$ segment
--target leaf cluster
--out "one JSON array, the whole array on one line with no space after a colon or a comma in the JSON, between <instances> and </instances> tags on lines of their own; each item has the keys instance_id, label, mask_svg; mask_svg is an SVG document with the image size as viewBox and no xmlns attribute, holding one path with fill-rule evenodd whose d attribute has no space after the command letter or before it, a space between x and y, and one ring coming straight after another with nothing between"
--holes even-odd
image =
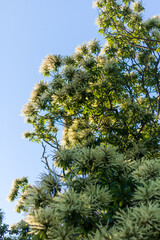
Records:
<instances>
[{"instance_id":1,"label":"leaf cluster","mask_svg":"<svg viewBox=\"0 0 160 240\"><path fill-rule=\"evenodd\" d=\"M141 2L132 0L97 0L95 4L99 11L98 25L106 40L106 44L102 47L98 41L94 40L77 47L75 53L70 56L47 55L40 68L41 73L49 80L44 80L35 85L28 103L24 106L23 113L27 122L33 126L33 131L25 133L25 137L32 141L42 142L43 150L42 158L48 171L42 175L40 180L37 184L31 185L18 179L10 196L11 200L16 198L21 188L20 198L17 210L27 212L26 222L29 224L32 234L42 239L71 240L99 240L103 239L118 240L158 240L160 236L159 226L160 206L160 196L159 192L160 178L159 140L160 132L159 118L160 108L160 88L159 84L160 74L159 68L160 58L159 50L160 38L160 21L158 16L143 22L143 6ZM48 144L53 150L52 159L54 168L50 167L44 143ZM61 146L57 139L58 126L63 126L63 136Z\"/></svg>"}]
</instances>

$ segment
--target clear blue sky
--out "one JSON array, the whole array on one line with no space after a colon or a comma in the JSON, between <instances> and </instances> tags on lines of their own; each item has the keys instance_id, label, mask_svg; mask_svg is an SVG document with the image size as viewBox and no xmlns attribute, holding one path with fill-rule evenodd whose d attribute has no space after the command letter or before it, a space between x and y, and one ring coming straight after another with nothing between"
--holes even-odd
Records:
<instances>
[{"instance_id":1,"label":"clear blue sky","mask_svg":"<svg viewBox=\"0 0 160 240\"><path fill-rule=\"evenodd\" d=\"M39 173L43 171L43 165L40 160L42 152L41 146L37 144L28 142L21 137L23 132L29 128L20 115L21 108L27 101L34 84L43 78L38 72L41 61L49 53L67 55L73 53L76 46L86 41L89 41L95 38L104 39L97 33L97 29L95 23L95 19L97 16L97 10L92 8L92 0L4 0L0 0L0 77L1 87L0 102L1 108L0 123L0 164L0 206L5 212L6 217L5 222L11 224L16 222L21 218L14 211L14 204L8 203L6 199L11 187L12 181L16 178L24 176L28 176L31 182L35 181ZM160 0L143 0L146 9L145 18L160 14Z\"/></svg>"}]
</instances>

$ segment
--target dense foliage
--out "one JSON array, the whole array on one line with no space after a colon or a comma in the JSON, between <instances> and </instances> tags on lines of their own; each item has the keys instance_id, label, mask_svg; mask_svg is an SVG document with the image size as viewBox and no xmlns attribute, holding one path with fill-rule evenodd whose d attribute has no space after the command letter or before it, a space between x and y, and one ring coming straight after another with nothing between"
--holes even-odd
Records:
<instances>
[{"instance_id":1,"label":"dense foliage","mask_svg":"<svg viewBox=\"0 0 160 240\"><path fill-rule=\"evenodd\" d=\"M46 140L52 143L55 139L55 133L57 130L57 124L62 124L64 128L64 140L68 146L81 142L85 138L93 144L93 140L96 146L102 142L106 142L118 147L121 152L126 151L136 145L142 149L146 149L154 154L158 152L159 134L159 125L158 123L160 107L159 97L160 93L159 86L159 46L160 38L159 34L160 22L159 17L155 17L149 20L143 22L139 11L144 9L134 4L134 10L130 7L131 1L127 1L122 5L117 4L116 1L98 1L97 6L99 7L100 15L98 21L100 28L106 39L106 45L102 49L98 41L92 41L88 44L85 43L76 49L76 53L68 57L64 57L52 55L48 55L42 63L40 70L45 76L50 76L52 80L46 81L42 81L36 85L28 103L23 110L27 122L31 123L34 127L33 132L24 135L32 140ZM123 27L125 32L124 38L121 36ZM113 17L114 25L112 22Z\"/></svg>"},{"instance_id":2,"label":"dense foliage","mask_svg":"<svg viewBox=\"0 0 160 240\"><path fill-rule=\"evenodd\" d=\"M8 230L9 226L7 224L3 223L4 219L4 213L0 208L0 239L9 240L11 239L8 237L6 237L8 233L9 229Z\"/></svg>"},{"instance_id":3,"label":"dense foliage","mask_svg":"<svg viewBox=\"0 0 160 240\"><path fill-rule=\"evenodd\" d=\"M31 234L29 234L29 224L22 220L17 224L10 227L7 224L3 223L4 219L4 213L1 209L0 211L0 240L30 240L32 239L34 240L34 238L32 238Z\"/></svg>"},{"instance_id":4,"label":"dense foliage","mask_svg":"<svg viewBox=\"0 0 160 240\"><path fill-rule=\"evenodd\" d=\"M40 82L36 84L30 98L23 111L26 121L33 126L33 132L25 132L25 137L33 141L42 142L43 151L42 159L48 172L42 174L40 181L33 185L29 185L26 179L18 180L14 186L9 199L14 200L21 192L17 210L27 212L27 221L30 226L32 233L42 239L71 240L79 239L101 240L105 239L118 240L156 240L160 239L160 196L159 192L160 180L159 140L160 132L159 118L160 108L159 64L160 58L160 18L157 16L145 21L143 19L142 13L144 9L141 3L130 0L117 1L113 0L99 0L94 3L99 10L98 25L106 40L105 46L101 47L97 39L78 47L73 55L64 57L57 55L47 55L43 61L39 71L50 80ZM60 145L58 141L57 134L59 126L63 126L63 138ZM51 158L47 154L47 149L46 144L53 150Z\"/></svg>"}]
</instances>

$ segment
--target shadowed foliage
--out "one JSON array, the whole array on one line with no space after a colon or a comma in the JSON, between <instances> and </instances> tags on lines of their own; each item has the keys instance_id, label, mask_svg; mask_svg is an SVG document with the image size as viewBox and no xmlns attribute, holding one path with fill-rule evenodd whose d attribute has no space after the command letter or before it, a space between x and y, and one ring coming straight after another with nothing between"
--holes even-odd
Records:
<instances>
[{"instance_id":1,"label":"shadowed foliage","mask_svg":"<svg viewBox=\"0 0 160 240\"><path fill-rule=\"evenodd\" d=\"M26 221L29 225L32 233L42 239L69 240L122 240L160 240L160 196L159 192L160 176L159 142L160 130L159 118L160 108L159 64L160 58L160 18L156 16L144 22L142 13L144 9L141 2L136 2L132 0L98 0L93 4L99 9L99 16L97 20L100 32L106 40L104 47L96 40L80 45L72 56L47 55L41 64L40 72L45 76L45 80L40 82L35 85L28 103L24 106L23 113L26 121L33 126L33 131L24 133L25 137L32 141L41 142L43 149L42 160L47 171L41 175L40 180L33 185L29 185L25 178L17 180L10 195L12 201L19 195L18 211L23 211L27 213ZM61 145L56 137L61 125L63 129L63 136ZM51 150L51 155L46 153Z\"/></svg>"}]
</instances>

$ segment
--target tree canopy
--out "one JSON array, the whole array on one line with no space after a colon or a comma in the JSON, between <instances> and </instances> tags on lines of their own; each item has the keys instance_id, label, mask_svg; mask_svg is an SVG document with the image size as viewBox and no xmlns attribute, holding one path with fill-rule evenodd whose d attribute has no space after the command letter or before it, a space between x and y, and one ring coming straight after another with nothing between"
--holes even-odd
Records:
<instances>
[{"instance_id":1,"label":"tree canopy","mask_svg":"<svg viewBox=\"0 0 160 240\"><path fill-rule=\"evenodd\" d=\"M141 2L136 2L132 0L99 0L94 3L99 11L98 23L100 32L107 41L103 47L97 39L93 40L78 47L72 56L47 55L41 64L40 71L46 78L35 85L28 103L24 106L23 113L27 122L33 126L33 131L25 133L25 137L32 141L42 142L43 151L42 160L45 164L47 171L41 175L40 181L33 185L28 184L27 179L18 180L14 186L10 195L10 200L14 200L21 191L17 210L27 212L27 221L31 228L32 233L43 239L70 240L80 239L101 240L105 239L118 240L147 240L151 239L158 240L160 236L159 225L160 219L160 197L159 193L160 177L159 143L160 129L159 119L160 107L159 65L160 57L160 17L156 16L148 20L143 20L143 14L144 8ZM63 138L60 144L56 136L61 125L63 129ZM53 150L51 157L47 152L46 144Z\"/></svg>"},{"instance_id":2,"label":"tree canopy","mask_svg":"<svg viewBox=\"0 0 160 240\"><path fill-rule=\"evenodd\" d=\"M159 97L160 93L159 86L159 45L160 41L159 34L160 21L158 16L146 21L142 21L141 12L143 8L140 3L135 3L133 9L131 3L134 1L124 1L123 4L118 4L117 1L96 1L100 14L97 21L100 27L100 32L103 33L106 39L106 45L102 48L99 42L95 40L77 47L76 51L73 55L65 57L58 55L47 55L43 61L39 71L50 79L49 81L42 81L36 84L30 98L30 101L24 107L23 112L27 122L31 123L33 127L33 132L28 132L24 135L32 140L38 141L43 140L54 143L57 130L57 123L63 125L64 129L64 134L63 138L66 144L75 145L82 141L81 140L87 138L88 145L89 137L92 145L94 140L96 145L102 142L106 142L118 147L121 152L126 151L136 145L143 149L141 145L153 154L157 154L159 139L159 125L158 123L160 107Z\"/></svg>"},{"instance_id":3,"label":"tree canopy","mask_svg":"<svg viewBox=\"0 0 160 240\"><path fill-rule=\"evenodd\" d=\"M7 235L9 226L7 224L3 223L4 219L4 213L0 208L0 239L9 240L11 239L8 237L5 236Z\"/></svg>"}]
</instances>

